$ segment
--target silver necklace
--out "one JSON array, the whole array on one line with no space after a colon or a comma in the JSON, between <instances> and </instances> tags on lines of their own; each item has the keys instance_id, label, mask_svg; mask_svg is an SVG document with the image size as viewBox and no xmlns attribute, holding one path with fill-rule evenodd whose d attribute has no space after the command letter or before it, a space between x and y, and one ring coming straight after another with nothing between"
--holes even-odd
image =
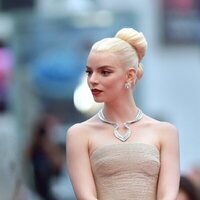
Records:
<instances>
[{"instance_id":1,"label":"silver necklace","mask_svg":"<svg viewBox=\"0 0 200 200\"><path fill-rule=\"evenodd\" d=\"M131 136L132 132L129 126L131 124L137 122L142 119L143 115L143 113L139 108L137 114L134 120L132 121L128 121L124 123L124 128L125 126L126 131L124 135L120 134L119 129L118 131L119 127L119 124L115 122L112 122L106 119L103 113L103 109L102 109L98 112L98 116L101 121L105 123L107 123L113 126L114 128L114 136L123 142L124 142Z\"/></svg>"}]
</instances>

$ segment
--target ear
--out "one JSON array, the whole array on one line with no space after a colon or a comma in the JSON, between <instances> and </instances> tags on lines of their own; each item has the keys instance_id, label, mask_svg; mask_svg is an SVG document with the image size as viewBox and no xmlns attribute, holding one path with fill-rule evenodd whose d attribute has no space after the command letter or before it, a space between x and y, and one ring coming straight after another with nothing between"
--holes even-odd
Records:
<instances>
[{"instance_id":1,"label":"ear","mask_svg":"<svg viewBox=\"0 0 200 200\"><path fill-rule=\"evenodd\" d=\"M128 69L127 71L127 75L126 79L127 77L126 81L132 83L130 84L134 84L134 86L137 80L136 69L132 67Z\"/></svg>"}]
</instances>

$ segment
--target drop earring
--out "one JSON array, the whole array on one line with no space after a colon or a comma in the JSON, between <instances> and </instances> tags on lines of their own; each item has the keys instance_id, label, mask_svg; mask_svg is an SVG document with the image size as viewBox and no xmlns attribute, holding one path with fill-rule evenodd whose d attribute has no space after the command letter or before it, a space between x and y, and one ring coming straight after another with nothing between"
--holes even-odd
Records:
<instances>
[{"instance_id":1,"label":"drop earring","mask_svg":"<svg viewBox=\"0 0 200 200\"><path fill-rule=\"evenodd\" d=\"M125 88L128 89L132 86L131 85L128 81L126 84L125 82Z\"/></svg>"}]
</instances>

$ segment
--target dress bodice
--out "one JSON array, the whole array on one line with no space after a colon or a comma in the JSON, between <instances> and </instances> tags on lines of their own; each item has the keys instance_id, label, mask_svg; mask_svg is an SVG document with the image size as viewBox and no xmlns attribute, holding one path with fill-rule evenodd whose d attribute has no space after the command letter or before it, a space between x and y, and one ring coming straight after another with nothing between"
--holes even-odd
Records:
<instances>
[{"instance_id":1,"label":"dress bodice","mask_svg":"<svg viewBox=\"0 0 200 200\"><path fill-rule=\"evenodd\" d=\"M108 145L98 148L94 151L90 157L91 166L96 186L97 192L98 200L156 200L156 192L157 188L158 176L160 168L160 154L158 149L154 145L142 143L121 143L119 144L114 144Z\"/></svg>"}]
</instances>

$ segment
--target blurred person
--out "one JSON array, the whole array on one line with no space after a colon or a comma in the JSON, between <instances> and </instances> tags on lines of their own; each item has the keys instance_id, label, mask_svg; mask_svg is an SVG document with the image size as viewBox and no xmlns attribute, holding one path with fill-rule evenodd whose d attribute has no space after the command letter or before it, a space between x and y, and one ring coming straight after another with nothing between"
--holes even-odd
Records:
<instances>
[{"instance_id":1,"label":"blurred person","mask_svg":"<svg viewBox=\"0 0 200 200\"><path fill-rule=\"evenodd\" d=\"M6 107L2 106L0 110L0 163L0 199L5 200L13 200L13 198L15 190L17 178L18 178L20 169L19 168L19 150L17 134L16 129L17 131L17 125L15 117L10 113L7 111Z\"/></svg>"},{"instance_id":2,"label":"blurred person","mask_svg":"<svg viewBox=\"0 0 200 200\"><path fill-rule=\"evenodd\" d=\"M95 101L104 104L103 108L95 115L89 119L81 123L74 125L68 129L66 142L67 160L68 171L75 194L78 200L106 200L110 199L119 200L129 200L133 199L144 200L175 200L178 194L180 174L179 159L179 149L178 132L175 126L167 122L161 122L150 117L145 114L138 108L134 99L133 90L136 86L138 80L142 78L143 71L141 62L145 54L147 43L143 34L131 28L123 28L118 31L115 37L102 39L93 45L88 56L86 70L88 76L87 80Z\"/></svg>"},{"instance_id":3,"label":"blurred person","mask_svg":"<svg viewBox=\"0 0 200 200\"><path fill-rule=\"evenodd\" d=\"M8 48L6 43L2 40L0 40L0 111L3 110L7 109L9 107L9 103L10 99L9 99L11 83L12 72L13 68L14 58L13 54L10 48Z\"/></svg>"},{"instance_id":4,"label":"blurred person","mask_svg":"<svg viewBox=\"0 0 200 200\"><path fill-rule=\"evenodd\" d=\"M197 196L196 188L195 186L189 178L183 175L180 178L180 182L179 191L178 195L177 200L199 200L199 198Z\"/></svg>"},{"instance_id":5,"label":"blurred person","mask_svg":"<svg viewBox=\"0 0 200 200\"><path fill-rule=\"evenodd\" d=\"M36 194L27 187L28 186L21 181L23 180L18 179L16 182L16 186L13 198L11 199L14 200L41 200L41 198L39 198L37 194Z\"/></svg>"},{"instance_id":6,"label":"blurred person","mask_svg":"<svg viewBox=\"0 0 200 200\"><path fill-rule=\"evenodd\" d=\"M50 129L51 129L54 122L51 117L47 116L45 116L36 126L34 131L33 134L32 142L28 150L29 158L32 164L33 168L34 178L35 188L38 193L43 199L48 200L53 200L57 199L53 196L51 189L51 181L53 176L58 176L61 171L62 170L64 161L65 161L64 156L60 148L53 142L49 133L50 133Z\"/></svg>"},{"instance_id":7,"label":"blurred person","mask_svg":"<svg viewBox=\"0 0 200 200\"><path fill-rule=\"evenodd\" d=\"M198 165L193 166L192 168L187 175L188 177L195 186L197 189L198 197L200 200L200 166Z\"/></svg>"},{"instance_id":8,"label":"blurred person","mask_svg":"<svg viewBox=\"0 0 200 200\"><path fill-rule=\"evenodd\" d=\"M11 111L9 105L9 89L11 81L11 75L13 64L13 56L11 50L7 46L3 40L0 40L0 160L1 158L0 167L0 199L4 200L13 200L14 195L18 177L20 176L19 161L19 150L17 134L17 121L14 114Z\"/></svg>"}]
</instances>

